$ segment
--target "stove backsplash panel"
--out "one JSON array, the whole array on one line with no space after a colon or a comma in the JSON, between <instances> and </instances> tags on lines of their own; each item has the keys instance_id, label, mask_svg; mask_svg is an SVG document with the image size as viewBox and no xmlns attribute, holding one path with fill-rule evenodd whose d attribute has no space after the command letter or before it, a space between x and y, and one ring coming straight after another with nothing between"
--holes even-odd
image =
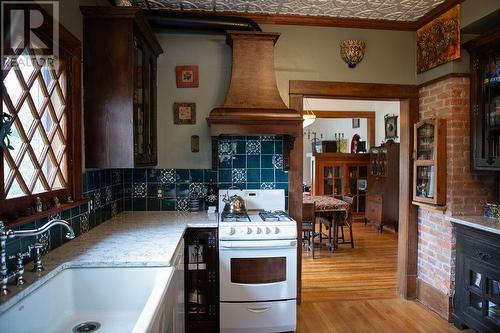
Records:
<instances>
[{"instance_id":1,"label":"stove backsplash panel","mask_svg":"<svg viewBox=\"0 0 500 333\"><path fill-rule=\"evenodd\" d=\"M208 169L123 169L123 211L159 211L189 210L189 198L204 198L210 185L214 185L221 189L227 189L233 186L242 189L284 189L288 199L288 172L283 171L283 136L227 136L220 139L218 149L219 169L215 171Z\"/></svg>"}]
</instances>

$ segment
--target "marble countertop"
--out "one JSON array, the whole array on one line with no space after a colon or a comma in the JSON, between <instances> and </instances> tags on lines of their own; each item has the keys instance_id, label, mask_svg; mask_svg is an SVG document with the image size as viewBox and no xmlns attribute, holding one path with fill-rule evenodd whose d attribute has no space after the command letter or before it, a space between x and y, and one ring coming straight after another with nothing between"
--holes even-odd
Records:
<instances>
[{"instance_id":1,"label":"marble countertop","mask_svg":"<svg viewBox=\"0 0 500 333\"><path fill-rule=\"evenodd\" d=\"M186 229L191 228L218 227L217 214L177 212L124 212L52 251L42 257L45 271L38 275L29 271L30 263L26 268L25 276L27 283L21 288L9 284L10 295L0 298L0 314L5 311L59 272L67 268L86 267L118 267L171 266Z\"/></svg>"},{"instance_id":2,"label":"marble countertop","mask_svg":"<svg viewBox=\"0 0 500 333\"><path fill-rule=\"evenodd\" d=\"M500 219L490 218L483 216L446 216L446 220L450 221L454 223L464 225L473 228L493 233L500 235Z\"/></svg>"}]
</instances>

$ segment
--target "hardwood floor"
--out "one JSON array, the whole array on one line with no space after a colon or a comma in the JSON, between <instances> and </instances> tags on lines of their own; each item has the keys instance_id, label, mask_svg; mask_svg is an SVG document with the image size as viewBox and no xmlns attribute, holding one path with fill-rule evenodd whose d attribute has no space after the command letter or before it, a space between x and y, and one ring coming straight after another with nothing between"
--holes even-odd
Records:
<instances>
[{"instance_id":1,"label":"hardwood floor","mask_svg":"<svg viewBox=\"0 0 500 333\"><path fill-rule=\"evenodd\" d=\"M302 303L299 307L298 316L298 333L339 332L347 333L370 332L418 332L427 333L468 332L459 330L416 301L409 301L399 298L396 293L397 235L389 232L379 233L370 226L364 227L362 223L354 223L355 248L351 249L349 245L343 245L334 253L329 253L325 246L316 251L314 261L309 252L304 251L303 255L302 288Z\"/></svg>"}]
</instances>

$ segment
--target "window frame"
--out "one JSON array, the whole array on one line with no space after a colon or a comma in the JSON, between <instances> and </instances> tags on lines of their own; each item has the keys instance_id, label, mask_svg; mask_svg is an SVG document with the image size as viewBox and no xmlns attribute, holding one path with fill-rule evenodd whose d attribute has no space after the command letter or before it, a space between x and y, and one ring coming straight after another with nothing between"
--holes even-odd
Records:
<instances>
[{"instance_id":1,"label":"window frame","mask_svg":"<svg viewBox=\"0 0 500 333\"><path fill-rule=\"evenodd\" d=\"M82 64L81 55L81 41L67 30L63 25L59 23L59 56L67 61L68 70L66 102L66 139L67 187L63 189L52 190L40 193L7 199L5 191L4 176L4 151L0 148L0 220L6 221L8 226L17 225L27 223L47 215L47 211L37 214L29 209L34 207L35 198L40 197L43 203L53 203L54 197L58 197L62 205L49 210L52 214L69 208L66 203L69 195L77 205L82 198L82 130L83 122L81 108L81 68ZM45 24L40 28L38 37L48 44L54 42L50 37L51 26ZM8 73L2 65L2 95L6 93L3 81ZM0 103L0 115L3 115L3 103ZM44 11L41 7L37 9Z\"/></svg>"}]
</instances>

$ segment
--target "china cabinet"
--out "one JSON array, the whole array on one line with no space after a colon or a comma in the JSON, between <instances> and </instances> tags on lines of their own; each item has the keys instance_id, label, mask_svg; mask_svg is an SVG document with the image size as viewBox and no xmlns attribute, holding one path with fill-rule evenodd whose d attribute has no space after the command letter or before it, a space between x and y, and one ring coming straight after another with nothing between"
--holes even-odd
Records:
<instances>
[{"instance_id":1,"label":"china cabinet","mask_svg":"<svg viewBox=\"0 0 500 333\"><path fill-rule=\"evenodd\" d=\"M365 217L365 222L371 221L382 233L384 226L391 225L397 232L399 223L399 149L399 144L391 141L383 145L371 148L369 152L370 160L367 193L367 197Z\"/></svg>"},{"instance_id":2,"label":"china cabinet","mask_svg":"<svg viewBox=\"0 0 500 333\"><path fill-rule=\"evenodd\" d=\"M500 29L485 35L472 40L464 45L470 53L471 69L470 93L471 103L471 157L472 167L477 170L500 170Z\"/></svg>"},{"instance_id":3,"label":"china cabinet","mask_svg":"<svg viewBox=\"0 0 500 333\"><path fill-rule=\"evenodd\" d=\"M416 204L421 203L435 205L445 205L446 201L446 125L445 119L428 119L420 122L414 125L414 163L413 200Z\"/></svg>"},{"instance_id":4,"label":"china cabinet","mask_svg":"<svg viewBox=\"0 0 500 333\"><path fill-rule=\"evenodd\" d=\"M185 250L184 254L185 260L185 302L186 332L218 332L219 325L218 317L219 319L219 282L218 278L219 266L217 228L198 228L194 229L188 229L184 237Z\"/></svg>"},{"instance_id":5,"label":"china cabinet","mask_svg":"<svg viewBox=\"0 0 500 333\"><path fill-rule=\"evenodd\" d=\"M478 332L500 332L500 242L497 234L471 228L463 225L455 224L457 237L456 248L456 283L454 303L454 324L460 328L469 327Z\"/></svg>"},{"instance_id":6,"label":"china cabinet","mask_svg":"<svg viewBox=\"0 0 500 333\"><path fill-rule=\"evenodd\" d=\"M84 106L85 110L86 168L124 168L156 165L157 157L156 132L156 82L157 58L162 49L142 12L136 8L90 7L80 7L84 17Z\"/></svg>"},{"instance_id":7,"label":"china cabinet","mask_svg":"<svg viewBox=\"0 0 500 333\"><path fill-rule=\"evenodd\" d=\"M344 196L348 196L353 197L352 209L355 217L364 215L366 204L366 192L368 172L369 154L326 153L314 153L311 159L312 181L312 195L327 195L340 199Z\"/></svg>"}]
</instances>

